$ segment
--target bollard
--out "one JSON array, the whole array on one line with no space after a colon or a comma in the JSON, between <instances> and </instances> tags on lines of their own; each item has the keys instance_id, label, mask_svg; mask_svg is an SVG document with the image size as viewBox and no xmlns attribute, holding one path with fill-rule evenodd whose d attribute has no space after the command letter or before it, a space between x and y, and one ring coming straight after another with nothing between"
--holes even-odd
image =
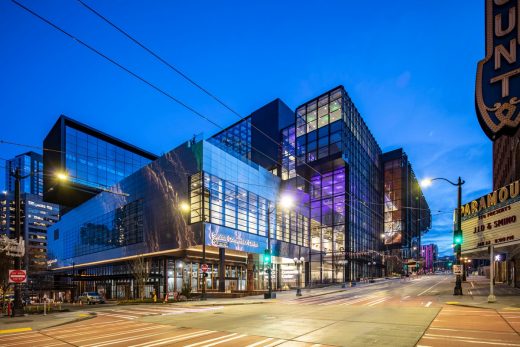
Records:
<instances>
[{"instance_id":1,"label":"bollard","mask_svg":"<svg viewBox=\"0 0 520 347\"><path fill-rule=\"evenodd\" d=\"M46 313L46 301L44 301L43 306L43 314L45 317Z\"/></svg>"}]
</instances>

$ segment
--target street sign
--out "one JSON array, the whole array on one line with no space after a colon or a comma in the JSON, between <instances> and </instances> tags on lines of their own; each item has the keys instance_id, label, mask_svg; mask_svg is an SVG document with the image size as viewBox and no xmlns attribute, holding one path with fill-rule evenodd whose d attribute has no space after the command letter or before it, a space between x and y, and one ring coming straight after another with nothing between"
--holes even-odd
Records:
<instances>
[{"instance_id":1,"label":"street sign","mask_svg":"<svg viewBox=\"0 0 520 347\"><path fill-rule=\"evenodd\" d=\"M205 273L207 272L209 267L208 266L207 264L202 264L201 267L202 272Z\"/></svg>"},{"instance_id":2,"label":"street sign","mask_svg":"<svg viewBox=\"0 0 520 347\"><path fill-rule=\"evenodd\" d=\"M25 270L9 270L9 283L26 283L27 281L27 275Z\"/></svg>"},{"instance_id":3,"label":"street sign","mask_svg":"<svg viewBox=\"0 0 520 347\"><path fill-rule=\"evenodd\" d=\"M453 273L456 275L462 275L462 265L453 265L452 270L453 268Z\"/></svg>"}]
</instances>

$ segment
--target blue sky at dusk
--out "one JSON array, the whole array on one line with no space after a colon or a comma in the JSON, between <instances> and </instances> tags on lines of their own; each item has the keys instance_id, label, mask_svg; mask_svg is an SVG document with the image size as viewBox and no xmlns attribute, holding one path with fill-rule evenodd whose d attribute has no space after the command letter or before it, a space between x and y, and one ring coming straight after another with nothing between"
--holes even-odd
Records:
<instances>
[{"instance_id":1,"label":"blue sky at dusk","mask_svg":"<svg viewBox=\"0 0 520 347\"><path fill-rule=\"evenodd\" d=\"M478 124L474 106L474 87L476 64L484 55L484 1L304 1L225 1L85 1L219 97L244 116L279 96L291 109L340 84L344 85L384 152L403 146L418 177L445 177L455 181L459 175L464 179L463 202L475 198L492 189L492 146ZM195 134L203 132L206 137L216 132L217 128L101 58L7 0L0 2L0 118L0 139L38 146L60 114L65 114L98 129L157 154L167 152ZM224 127L239 119L130 42L75 1L19 1L159 86ZM442 254L451 254L452 210L456 204L456 188L440 180L424 191L433 215L433 228L423 239L423 243L436 242ZM9 158L29 149L0 143L0 158ZM0 176L2 186L5 179L3 167Z\"/></svg>"}]
</instances>

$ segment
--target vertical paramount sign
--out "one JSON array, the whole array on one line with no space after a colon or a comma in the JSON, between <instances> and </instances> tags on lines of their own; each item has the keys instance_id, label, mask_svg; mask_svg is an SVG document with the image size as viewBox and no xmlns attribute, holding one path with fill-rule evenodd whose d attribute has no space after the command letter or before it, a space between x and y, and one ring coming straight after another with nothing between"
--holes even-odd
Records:
<instances>
[{"instance_id":1,"label":"vertical paramount sign","mask_svg":"<svg viewBox=\"0 0 520 347\"><path fill-rule=\"evenodd\" d=\"M518 57L518 47L520 43L520 0L486 0L486 58L478 63L475 94L476 108L479 121L486 135L493 140L501 134L506 134L518 127L520 123L520 63Z\"/></svg>"}]
</instances>

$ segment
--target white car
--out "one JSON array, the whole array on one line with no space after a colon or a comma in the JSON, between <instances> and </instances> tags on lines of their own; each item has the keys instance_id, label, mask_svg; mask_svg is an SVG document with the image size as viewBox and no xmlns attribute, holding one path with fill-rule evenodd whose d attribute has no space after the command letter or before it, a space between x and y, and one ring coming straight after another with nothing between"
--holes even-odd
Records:
<instances>
[{"instance_id":1,"label":"white car","mask_svg":"<svg viewBox=\"0 0 520 347\"><path fill-rule=\"evenodd\" d=\"M85 292L79 297L79 301L83 303L92 304L100 303L104 303L104 301L101 297L97 292Z\"/></svg>"}]
</instances>

